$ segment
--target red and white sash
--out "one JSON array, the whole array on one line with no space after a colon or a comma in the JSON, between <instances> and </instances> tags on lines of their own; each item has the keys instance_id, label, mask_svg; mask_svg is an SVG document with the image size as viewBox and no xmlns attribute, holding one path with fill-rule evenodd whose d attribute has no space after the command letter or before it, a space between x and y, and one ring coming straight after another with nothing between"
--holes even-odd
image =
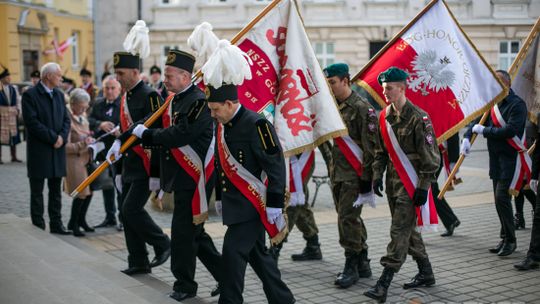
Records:
<instances>
[{"instance_id":1,"label":"red and white sash","mask_svg":"<svg viewBox=\"0 0 540 304\"><path fill-rule=\"evenodd\" d=\"M390 124L386 119L390 105L385 108L381 113L379 119L381 134L390 157L393 164L410 198L412 199L418 182L418 176L412 164L400 146L395 134ZM431 188L431 186L428 191L428 201L420 207L416 207L417 221L417 226L421 231L432 230L436 230L438 219L435 206Z\"/></svg>"},{"instance_id":2,"label":"red and white sash","mask_svg":"<svg viewBox=\"0 0 540 304\"><path fill-rule=\"evenodd\" d=\"M363 152L359 146L354 141L350 136L346 135L341 137L334 138L334 142L345 157L348 162L356 172L358 176L362 176L363 164Z\"/></svg>"},{"instance_id":3,"label":"red and white sash","mask_svg":"<svg viewBox=\"0 0 540 304\"><path fill-rule=\"evenodd\" d=\"M213 137L205 157L204 166L202 160L193 148L188 145L170 149L170 150L176 161L193 180L197 186L191 202L193 219L193 224L197 225L204 222L208 217L208 205L206 193L206 184L213 173L214 169L214 152L215 138ZM172 102L170 102L167 110L162 117L163 127L167 128L171 126L172 108ZM174 98L174 94L170 94L168 99Z\"/></svg>"},{"instance_id":4,"label":"red and white sash","mask_svg":"<svg viewBox=\"0 0 540 304\"><path fill-rule=\"evenodd\" d=\"M442 142L444 143L439 144L438 148L440 150L443 162L443 171L445 175L443 175L446 179L450 176L452 169L453 169L449 160L448 149L448 145L447 141ZM448 191L453 191L455 185L462 183L462 180L459 176L458 178L456 173L453 178L452 182L448 188Z\"/></svg>"},{"instance_id":5,"label":"red and white sash","mask_svg":"<svg viewBox=\"0 0 540 304\"><path fill-rule=\"evenodd\" d=\"M121 99L120 116L120 123L122 132L126 131L133 125L133 121L131 116L129 110L126 100L126 94L125 92ZM135 146L131 149L142 159L144 168L148 176L150 176L150 158L143 148L141 144Z\"/></svg>"},{"instance_id":6,"label":"red and white sash","mask_svg":"<svg viewBox=\"0 0 540 304\"><path fill-rule=\"evenodd\" d=\"M221 167L226 176L231 182L252 204L259 214L261 220L266 230L270 237L273 244L277 244L281 242L288 233L287 224L285 214L282 214L274 224L270 224L267 219L266 210L266 192L267 188L263 182L252 174L237 161L230 152L224 137L223 125L219 122L217 128L217 141L218 155Z\"/></svg>"},{"instance_id":7,"label":"red and white sash","mask_svg":"<svg viewBox=\"0 0 540 304\"><path fill-rule=\"evenodd\" d=\"M523 185L524 179L527 185L531 178L531 173L532 161L528 153L527 149L525 145L525 129L523 133L521 140L516 136L507 139L508 144L514 148L518 152L515 169L509 190L510 194L516 196L518 195ZM506 123L497 105L495 105L491 110L491 117L493 122L496 127L501 128L506 126Z\"/></svg>"},{"instance_id":8,"label":"red and white sash","mask_svg":"<svg viewBox=\"0 0 540 304\"><path fill-rule=\"evenodd\" d=\"M314 163L315 151L304 151L299 157L295 156L290 156L290 179L289 183L290 195L289 206L296 206L305 204L305 192L303 186L303 181L307 179L310 170Z\"/></svg>"}]
</instances>

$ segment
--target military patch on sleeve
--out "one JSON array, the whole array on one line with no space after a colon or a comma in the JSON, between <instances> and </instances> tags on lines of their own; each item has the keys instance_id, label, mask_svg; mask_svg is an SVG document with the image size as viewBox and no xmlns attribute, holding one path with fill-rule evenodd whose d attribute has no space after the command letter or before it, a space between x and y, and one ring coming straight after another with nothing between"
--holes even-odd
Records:
<instances>
[{"instance_id":1,"label":"military patch on sleeve","mask_svg":"<svg viewBox=\"0 0 540 304\"><path fill-rule=\"evenodd\" d=\"M268 121L264 119L261 119L256 122L257 132L265 153L271 155L277 153L279 150L279 148L276 141L279 139L273 137L271 130L272 127Z\"/></svg>"},{"instance_id":2,"label":"military patch on sleeve","mask_svg":"<svg viewBox=\"0 0 540 304\"><path fill-rule=\"evenodd\" d=\"M205 100L199 100L195 101L189 110L187 117L188 117L188 121L189 123L193 123L200 115L204 109L204 108L206 105L204 101Z\"/></svg>"},{"instance_id":3,"label":"military patch on sleeve","mask_svg":"<svg viewBox=\"0 0 540 304\"><path fill-rule=\"evenodd\" d=\"M433 132L433 128L430 120L428 116L426 115L425 114L422 118L422 120L424 124L425 140L427 144L432 145L433 145L435 140Z\"/></svg>"},{"instance_id":4,"label":"military patch on sleeve","mask_svg":"<svg viewBox=\"0 0 540 304\"><path fill-rule=\"evenodd\" d=\"M149 95L149 99L151 108L152 113L153 112L157 111L160 108L161 104L161 100L159 95L154 91Z\"/></svg>"},{"instance_id":5,"label":"military patch on sleeve","mask_svg":"<svg viewBox=\"0 0 540 304\"><path fill-rule=\"evenodd\" d=\"M377 127L377 116L375 111L373 108L369 108L368 111L368 128L369 132L373 133L376 131Z\"/></svg>"}]
</instances>

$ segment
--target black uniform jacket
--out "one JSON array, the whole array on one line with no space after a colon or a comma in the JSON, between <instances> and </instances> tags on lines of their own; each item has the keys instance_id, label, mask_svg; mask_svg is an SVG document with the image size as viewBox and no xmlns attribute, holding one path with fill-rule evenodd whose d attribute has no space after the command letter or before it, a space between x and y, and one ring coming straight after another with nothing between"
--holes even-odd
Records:
<instances>
[{"instance_id":1,"label":"black uniform jacket","mask_svg":"<svg viewBox=\"0 0 540 304\"><path fill-rule=\"evenodd\" d=\"M284 208L285 178L285 166L283 152L277 136L273 127L264 117L242 106L232 120L224 125L224 138L233 157L239 162L252 174L260 180L262 171L266 173L268 180L266 198L266 207ZM222 199L222 208L223 224L230 225L254 220L259 218L258 212L252 204L229 180L221 169L219 156L216 152L216 166L218 174L218 180L216 188L216 199ZM216 150L217 146L218 138L216 138Z\"/></svg>"},{"instance_id":2,"label":"black uniform jacket","mask_svg":"<svg viewBox=\"0 0 540 304\"><path fill-rule=\"evenodd\" d=\"M53 94L52 99L40 82L37 85L27 90L22 97L22 107L23 117L27 132L27 165L29 178L47 178L62 177L66 175L66 164L65 145L70 128L71 123L64 100L64 94L58 89L53 89ZM63 138L64 145L57 150L53 147L59 135Z\"/></svg>"},{"instance_id":3,"label":"black uniform jacket","mask_svg":"<svg viewBox=\"0 0 540 304\"><path fill-rule=\"evenodd\" d=\"M174 99L171 102L172 109L171 126L163 129L149 129L143 133L143 144L150 146L161 146L160 160L161 184L162 189L167 192L178 191L184 189L196 189L196 183L177 162L171 152L172 149L188 145L194 149L203 163L211 142L213 135L213 124L209 109L206 104L206 96L197 86L193 85L185 91L175 95Z\"/></svg>"}]
</instances>

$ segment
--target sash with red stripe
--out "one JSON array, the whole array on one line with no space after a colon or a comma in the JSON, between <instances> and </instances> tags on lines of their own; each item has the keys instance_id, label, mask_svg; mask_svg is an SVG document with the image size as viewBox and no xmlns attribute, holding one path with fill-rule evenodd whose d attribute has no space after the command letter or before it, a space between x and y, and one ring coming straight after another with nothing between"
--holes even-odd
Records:
<instances>
[{"instance_id":1,"label":"sash with red stripe","mask_svg":"<svg viewBox=\"0 0 540 304\"><path fill-rule=\"evenodd\" d=\"M206 193L206 184L213 173L214 169L214 150L215 138L213 137L205 157L204 168L202 161L194 149L188 145L170 149L171 152L176 161L193 180L197 186L191 202L193 219L193 224L197 225L204 222L208 217L208 205ZM171 126L172 107L172 101L167 110L162 117L163 127L167 128ZM174 94L170 94L168 100L174 98Z\"/></svg>"},{"instance_id":2,"label":"sash with red stripe","mask_svg":"<svg viewBox=\"0 0 540 304\"><path fill-rule=\"evenodd\" d=\"M381 113L379 119L381 134L389 154L391 160L409 196L412 201L418 180L418 176L412 164L400 146L395 134L390 124L386 119L390 105L385 108ZM436 230L438 219L435 206L431 188L431 186L428 191L428 201L423 205L419 207L416 207L417 221L417 227L419 227L420 231L432 230Z\"/></svg>"},{"instance_id":3,"label":"sash with red stripe","mask_svg":"<svg viewBox=\"0 0 540 304\"><path fill-rule=\"evenodd\" d=\"M451 164L449 160L448 150L447 145L448 145L446 141L442 142L444 143L439 144L439 146L438 146L442 156L444 172L445 174L445 178L446 180L448 176L450 176L452 169ZM448 191L453 191L455 185L462 183L462 179L459 177L457 177L456 174L453 178L452 183L448 186Z\"/></svg>"},{"instance_id":4,"label":"sash with red stripe","mask_svg":"<svg viewBox=\"0 0 540 304\"><path fill-rule=\"evenodd\" d=\"M310 170L314 163L315 151L304 151L299 157L295 156L290 156L290 180L289 184L290 192L290 197L289 206L296 206L305 204L305 192L303 187L303 183L307 178Z\"/></svg>"},{"instance_id":5,"label":"sash with red stripe","mask_svg":"<svg viewBox=\"0 0 540 304\"><path fill-rule=\"evenodd\" d=\"M120 116L120 123L122 132L126 131L130 128L133 123L126 100L126 96L125 92L121 99ZM143 148L141 144L135 146L131 149L142 159L144 168L148 176L150 176L150 158Z\"/></svg>"},{"instance_id":6,"label":"sash with red stripe","mask_svg":"<svg viewBox=\"0 0 540 304\"><path fill-rule=\"evenodd\" d=\"M532 161L528 153L527 149L525 145L525 129L523 133L521 140L516 136L507 139L508 144L514 148L518 153L515 170L513 176L509 189L509 193L514 196L518 195L523 185L524 179L527 185L531 178L531 173ZM505 127L506 123L499 109L497 104L491 110L491 118L495 126L499 128Z\"/></svg>"},{"instance_id":7,"label":"sash with red stripe","mask_svg":"<svg viewBox=\"0 0 540 304\"><path fill-rule=\"evenodd\" d=\"M341 137L334 138L334 141L348 162L355 171L359 177L362 175L363 166L362 161L363 163L363 152L350 136L346 135Z\"/></svg>"},{"instance_id":8,"label":"sash with red stripe","mask_svg":"<svg viewBox=\"0 0 540 304\"><path fill-rule=\"evenodd\" d=\"M273 244L280 243L288 233L286 218L283 213L274 224L270 224L267 219L266 210L266 187L264 183L241 165L231 154L225 141L223 127L222 123L218 123L217 130L217 147L220 164L223 171L232 184L246 197L257 211L264 226L271 239Z\"/></svg>"}]
</instances>

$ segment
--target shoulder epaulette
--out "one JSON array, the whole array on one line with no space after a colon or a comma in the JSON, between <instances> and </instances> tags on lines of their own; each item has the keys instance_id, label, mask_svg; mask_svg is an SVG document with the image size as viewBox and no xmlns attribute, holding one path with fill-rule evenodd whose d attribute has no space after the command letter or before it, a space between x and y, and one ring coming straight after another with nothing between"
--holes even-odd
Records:
<instances>
[{"instance_id":1,"label":"shoulder epaulette","mask_svg":"<svg viewBox=\"0 0 540 304\"><path fill-rule=\"evenodd\" d=\"M161 105L161 101L160 97L156 91L154 91L150 93L148 97L150 102L151 107L151 111L154 112L158 110L159 109Z\"/></svg>"},{"instance_id":2,"label":"shoulder epaulette","mask_svg":"<svg viewBox=\"0 0 540 304\"><path fill-rule=\"evenodd\" d=\"M265 119L259 119L256 123L257 132L265 153L271 155L277 153L279 150L276 140L273 136L271 130L272 127L269 122Z\"/></svg>"},{"instance_id":3,"label":"shoulder epaulette","mask_svg":"<svg viewBox=\"0 0 540 304\"><path fill-rule=\"evenodd\" d=\"M190 108L187 116L189 124L190 123L191 123L198 119L198 118L203 111L206 104L204 100L199 99L195 101Z\"/></svg>"}]
</instances>

